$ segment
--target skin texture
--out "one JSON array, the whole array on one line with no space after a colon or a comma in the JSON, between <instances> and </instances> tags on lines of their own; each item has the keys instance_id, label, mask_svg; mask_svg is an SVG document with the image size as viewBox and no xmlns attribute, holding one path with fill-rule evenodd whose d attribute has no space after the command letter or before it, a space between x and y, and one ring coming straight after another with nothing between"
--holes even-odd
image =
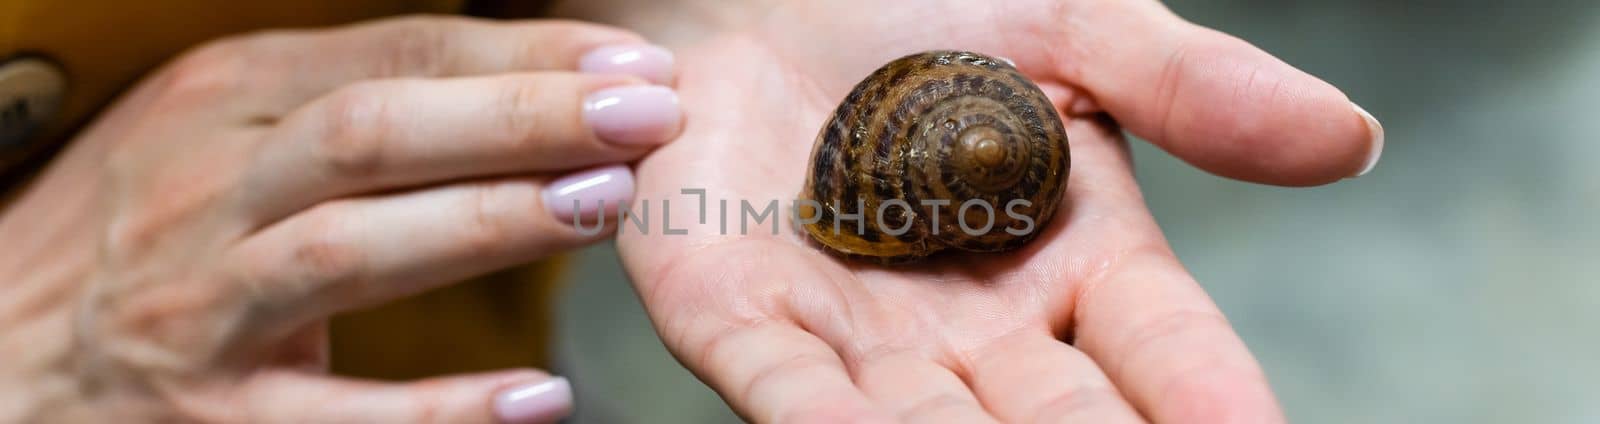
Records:
<instances>
[{"instance_id":1,"label":"skin texture","mask_svg":"<svg viewBox=\"0 0 1600 424\"><path fill-rule=\"evenodd\" d=\"M1207 171L1244 180L1287 185L1321 185L1358 173L1372 149L1373 134L1339 91L1238 40L1185 22L1153 2L1072 0L995 2L929 1L910 6L900 2L818 0L753 4L745 10L692 15L686 22L742 22L697 33L679 33L680 93L691 119L682 138L639 163L638 199L671 199L672 228L687 230L684 236L624 229L619 238L624 261L664 343L677 358L722 395L744 418L759 422L1279 422L1284 420L1260 368L1227 321L1171 251L1141 199L1119 129L1126 128ZM1008 57L1038 82L1065 118L1074 162L1062 206L1038 240L1010 254L955 256L905 270L839 260L810 245L788 225L755 225L749 235L740 235L738 201L787 203L802 184L813 135L848 89L877 66L901 55L929 49L961 49ZM687 187L707 190L710 220L700 225L696 197L679 192ZM729 235L718 231L718 199L729 199Z\"/></svg>"},{"instance_id":2,"label":"skin texture","mask_svg":"<svg viewBox=\"0 0 1600 424\"><path fill-rule=\"evenodd\" d=\"M850 85L886 60L915 51L952 47L1006 56L1036 80L1066 118L1075 163L1063 205L1037 242L1008 255L959 257L907 271L843 262L803 244L795 232L721 236L713 226L689 225L687 235L622 233L623 258L666 345L745 417L765 422L1041 420L1267 422L1282 420L1258 367L1215 308L1174 257L1141 201L1113 121L1214 174L1261 182L1301 186L1331 182L1360 170L1373 138L1338 91L1234 39L1184 23L1154 3L1136 1L892 2L817 0L678 9L710 19L674 21L681 52L679 88L687 121L682 138L639 164L637 198L660 200L697 186L718 199L786 200L800 188L812 135ZM460 19L412 18L329 31L276 32L231 38L198 48L143 83L75 140L0 216L0 239L26 250L0 258L0 421L190 420L273 422L491 421L495 394L549 379L537 371L521 370L402 383L358 381L325 376L323 319L330 314L381 302L598 240L555 220L541 202L540 187L573 168L638 160L654 146L601 144L576 118L582 92L644 82L635 78L574 75L579 54L604 44L640 42L638 35L594 26L463 23ZM673 203L678 228L695 213L687 200Z\"/></svg>"},{"instance_id":3,"label":"skin texture","mask_svg":"<svg viewBox=\"0 0 1600 424\"><path fill-rule=\"evenodd\" d=\"M0 259L0 422L190 422L490 422L514 418L553 420L565 413L567 385L537 370L512 370L390 383L327 376L326 317L386 301L601 240L605 234L582 235L542 204L541 189L562 175L586 167L632 161L677 134L677 124L628 133L632 145L603 141L582 117L585 94L647 82L634 76L577 74L580 55L603 45L643 43L640 36L610 27L566 22L493 23L446 17L410 17L332 29L251 34L205 44L177 59L143 82L89 128L0 214L0 240L18 248ZM553 393L519 402L492 400L499 392Z\"/></svg>"}]
</instances>

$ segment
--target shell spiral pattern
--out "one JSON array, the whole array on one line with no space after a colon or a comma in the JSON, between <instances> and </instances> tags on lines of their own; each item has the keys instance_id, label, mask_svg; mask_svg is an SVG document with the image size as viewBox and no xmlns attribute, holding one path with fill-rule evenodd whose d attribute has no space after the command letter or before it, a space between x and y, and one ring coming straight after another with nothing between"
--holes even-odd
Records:
<instances>
[{"instance_id":1,"label":"shell spiral pattern","mask_svg":"<svg viewBox=\"0 0 1600 424\"><path fill-rule=\"evenodd\" d=\"M1055 213L1069 171L1070 155L1063 123L1039 88L1008 63L980 54L958 51L933 51L906 56L881 67L853 88L819 132L811 157L806 185L800 194L803 206L798 211L802 229L812 238L838 255L882 263L909 263L945 249L979 252L999 252L1018 248L1036 236Z\"/></svg>"}]
</instances>

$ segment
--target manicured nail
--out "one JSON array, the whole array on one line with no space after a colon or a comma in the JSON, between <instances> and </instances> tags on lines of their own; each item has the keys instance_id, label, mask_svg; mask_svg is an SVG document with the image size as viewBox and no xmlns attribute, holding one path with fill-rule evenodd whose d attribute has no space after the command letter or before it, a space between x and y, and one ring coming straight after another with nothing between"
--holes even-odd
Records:
<instances>
[{"instance_id":1,"label":"manicured nail","mask_svg":"<svg viewBox=\"0 0 1600 424\"><path fill-rule=\"evenodd\" d=\"M573 399L570 384L564 377L554 377L549 379L515 386L504 390L494 398L494 411L501 423L511 424L552 423L571 414Z\"/></svg>"},{"instance_id":2,"label":"manicured nail","mask_svg":"<svg viewBox=\"0 0 1600 424\"><path fill-rule=\"evenodd\" d=\"M576 173L560 178L549 184L542 194L545 207L549 212L564 223L572 224L575 217L584 222L598 221L601 213L617 210L619 206L631 200L634 190L634 181L630 170L624 165L612 165Z\"/></svg>"},{"instance_id":3,"label":"manicured nail","mask_svg":"<svg viewBox=\"0 0 1600 424\"><path fill-rule=\"evenodd\" d=\"M592 50L581 57L579 63L579 70L585 73L608 74L623 74L636 76L657 84L667 84L671 82L674 70L674 55L663 47L646 44L606 45Z\"/></svg>"},{"instance_id":4,"label":"manicured nail","mask_svg":"<svg viewBox=\"0 0 1600 424\"><path fill-rule=\"evenodd\" d=\"M613 144L651 145L664 143L676 137L682 120L682 114L677 94L667 86L633 85L608 88L591 93L585 100L583 115L585 120L598 137Z\"/></svg>"},{"instance_id":5,"label":"manicured nail","mask_svg":"<svg viewBox=\"0 0 1600 424\"><path fill-rule=\"evenodd\" d=\"M1365 175L1374 169L1378 162L1383 152L1385 139L1384 130L1381 124L1375 117L1358 105L1352 103L1353 108L1361 117L1368 128L1371 138L1368 156L1362 170L1353 177L1359 177Z\"/></svg>"}]
</instances>

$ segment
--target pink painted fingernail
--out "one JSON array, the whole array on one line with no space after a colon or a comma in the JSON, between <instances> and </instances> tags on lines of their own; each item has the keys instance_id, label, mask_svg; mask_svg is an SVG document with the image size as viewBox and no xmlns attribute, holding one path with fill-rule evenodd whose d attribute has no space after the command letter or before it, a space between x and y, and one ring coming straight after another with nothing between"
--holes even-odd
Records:
<instances>
[{"instance_id":1,"label":"pink painted fingernail","mask_svg":"<svg viewBox=\"0 0 1600 424\"><path fill-rule=\"evenodd\" d=\"M607 74L623 74L636 76L657 84L670 84L674 70L674 55L668 50L662 47L648 44L624 44L604 46L592 50L581 57L579 63L579 70L584 73Z\"/></svg>"},{"instance_id":2,"label":"pink painted fingernail","mask_svg":"<svg viewBox=\"0 0 1600 424\"><path fill-rule=\"evenodd\" d=\"M555 377L545 380L527 383L506 389L495 396L493 409L500 422L510 424L552 423L571 414L573 403L572 391L567 379L560 377Z\"/></svg>"},{"instance_id":3,"label":"pink painted fingernail","mask_svg":"<svg viewBox=\"0 0 1600 424\"><path fill-rule=\"evenodd\" d=\"M630 170L624 165L611 165L569 175L556 180L544 188L543 197L545 208L558 219L565 223L572 224L575 217L585 222L594 222L599 220L602 212L616 211L620 205L631 200L634 190L634 181Z\"/></svg>"},{"instance_id":4,"label":"pink painted fingernail","mask_svg":"<svg viewBox=\"0 0 1600 424\"><path fill-rule=\"evenodd\" d=\"M676 93L668 87L645 85L609 87L592 93L585 99L583 115L586 122L599 138L612 143L638 145L651 145L664 143L676 137L682 120L682 113Z\"/></svg>"}]
</instances>

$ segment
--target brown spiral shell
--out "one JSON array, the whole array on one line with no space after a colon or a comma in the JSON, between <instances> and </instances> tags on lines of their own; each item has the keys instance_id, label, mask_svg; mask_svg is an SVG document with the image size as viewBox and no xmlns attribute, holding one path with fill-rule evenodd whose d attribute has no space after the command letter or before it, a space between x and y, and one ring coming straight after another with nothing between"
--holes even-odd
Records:
<instances>
[{"instance_id":1,"label":"brown spiral shell","mask_svg":"<svg viewBox=\"0 0 1600 424\"><path fill-rule=\"evenodd\" d=\"M1038 87L1007 63L981 54L960 51L931 51L903 57L884 65L854 87L821 130L815 144L798 212L802 228L810 237L833 252L847 257L884 263L911 262L948 248L982 253L1014 250L1035 237L1055 213L1069 171L1070 155L1064 127L1051 104ZM993 208L988 212L976 205L966 210L968 229L981 228L987 214L995 217L988 231L973 234L956 221L962 205L972 199L984 200ZM1028 205L1010 209L1006 208L1016 199L1028 200ZM1031 230L1018 235L1004 229L1027 229L1031 219ZM947 205L929 207L945 200Z\"/></svg>"}]
</instances>

